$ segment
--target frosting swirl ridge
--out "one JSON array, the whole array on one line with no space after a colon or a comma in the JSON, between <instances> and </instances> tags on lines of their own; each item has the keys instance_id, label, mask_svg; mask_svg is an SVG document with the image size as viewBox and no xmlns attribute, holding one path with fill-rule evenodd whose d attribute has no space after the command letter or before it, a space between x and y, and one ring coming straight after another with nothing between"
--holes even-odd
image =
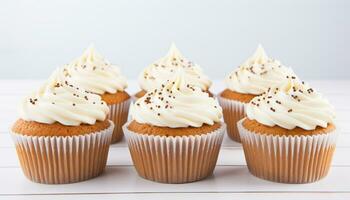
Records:
<instances>
[{"instance_id":1,"label":"frosting swirl ridge","mask_svg":"<svg viewBox=\"0 0 350 200\"><path fill-rule=\"evenodd\" d=\"M109 109L105 102L102 101L100 96L86 91L68 82L63 74L63 68L58 68L51 76L49 79L38 91L34 92L23 100L19 107L19 114L22 119L28 121L34 121L42 123L51 124L58 122L64 125L71 126L77 126L81 124L88 124L93 125L97 120L102 121L106 119Z\"/></svg>"},{"instance_id":2,"label":"frosting swirl ridge","mask_svg":"<svg viewBox=\"0 0 350 200\"><path fill-rule=\"evenodd\" d=\"M99 54L96 51L93 46L90 46L82 55L74 60L69 64L65 66L64 74L68 77L70 82L75 85L79 85L88 91L98 94L102 94L107 93L113 94L119 91L124 91L127 86L126 78L121 75L120 69L116 66L111 64Z\"/></svg>"},{"instance_id":3,"label":"frosting swirl ridge","mask_svg":"<svg viewBox=\"0 0 350 200\"><path fill-rule=\"evenodd\" d=\"M206 75L204 75L200 66L190 61L183 57L183 56L173 43L170 49L166 56L158 60L144 69L142 73L139 76L138 80L141 88L146 91L150 91L157 88L166 81L172 79L175 75L178 68L182 68L185 72L186 80L192 85L199 87L204 91L208 90L212 83Z\"/></svg>"},{"instance_id":4,"label":"frosting swirl ridge","mask_svg":"<svg viewBox=\"0 0 350 200\"><path fill-rule=\"evenodd\" d=\"M318 126L325 128L327 127L329 123L333 123L335 116L334 109L326 99L307 84L298 80L290 78L287 83L280 87L270 89L265 93L254 98L246 107L246 112L249 119L258 121L260 123L271 127L276 125L289 130L299 127L305 130L313 130Z\"/></svg>"},{"instance_id":5,"label":"frosting swirl ridge","mask_svg":"<svg viewBox=\"0 0 350 200\"><path fill-rule=\"evenodd\" d=\"M133 119L140 123L144 123L162 127L178 128L181 127L200 127L204 124L212 125L216 122L220 122L222 115L222 110L215 98L209 97L208 93L202 91L199 87L191 85L186 76L184 70L179 69L173 79L164 83L160 88L150 91L132 105L130 111Z\"/></svg>"},{"instance_id":6,"label":"frosting swirl ridge","mask_svg":"<svg viewBox=\"0 0 350 200\"><path fill-rule=\"evenodd\" d=\"M264 50L260 44L253 56L246 61L237 69L232 72L226 77L225 82L227 86L230 90L245 94L252 94L257 95L261 94L266 91L270 87L280 86L279 85L286 81L286 77L296 77L292 69L285 66L280 63L280 61L274 59L268 58Z\"/></svg>"}]
</instances>

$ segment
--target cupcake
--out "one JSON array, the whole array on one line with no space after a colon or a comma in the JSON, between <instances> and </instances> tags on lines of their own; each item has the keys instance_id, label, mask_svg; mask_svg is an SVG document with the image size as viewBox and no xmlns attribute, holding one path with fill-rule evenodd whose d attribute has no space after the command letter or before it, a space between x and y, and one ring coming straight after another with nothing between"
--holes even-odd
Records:
<instances>
[{"instance_id":1,"label":"cupcake","mask_svg":"<svg viewBox=\"0 0 350 200\"><path fill-rule=\"evenodd\" d=\"M113 143L120 141L123 137L122 126L127 120L130 102L130 96L125 90L127 83L125 78L121 74L119 68L111 64L95 51L95 49L91 46L78 58L65 67L64 73L70 83L83 88L88 91L101 96L103 101L105 101L109 107L110 111L108 117L115 125L113 133L112 142Z\"/></svg>"},{"instance_id":2,"label":"cupcake","mask_svg":"<svg viewBox=\"0 0 350 200\"><path fill-rule=\"evenodd\" d=\"M278 86L282 84L290 77L296 78L296 76L290 68L283 66L279 61L267 57L263 48L259 45L254 55L226 77L225 81L227 88L218 95L219 102L223 110L224 120L227 125L227 133L231 139L237 142L241 142L237 128L237 122L245 116L244 106L255 97L263 93L270 87Z\"/></svg>"},{"instance_id":3,"label":"cupcake","mask_svg":"<svg viewBox=\"0 0 350 200\"><path fill-rule=\"evenodd\" d=\"M131 106L131 110L132 120L124 126L124 130L133 162L137 171L140 176L146 179L158 182L167 183L186 183L200 180L205 178L213 173L224 134L225 124L220 121L222 114L222 110L217 101L211 97L199 87L190 85L190 81L187 81L185 71L180 68L173 79L164 83L160 88L148 92Z\"/></svg>"},{"instance_id":4,"label":"cupcake","mask_svg":"<svg viewBox=\"0 0 350 200\"><path fill-rule=\"evenodd\" d=\"M22 170L26 177L32 181L40 183L51 184L58 184L78 182L92 178L101 174L105 169L108 152L114 126L112 121L107 120L107 116L109 109L105 102L102 101L100 96L89 93L65 80L61 75L62 68L54 73L46 84L37 91L25 98L21 103L19 108L20 118L15 123L12 128L12 135Z\"/></svg>"},{"instance_id":5,"label":"cupcake","mask_svg":"<svg viewBox=\"0 0 350 200\"><path fill-rule=\"evenodd\" d=\"M152 91L157 88L161 86L163 83L172 79L176 73L177 69L182 68L185 73L185 77L189 84L198 87L203 91L208 92L212 97L212 95L209 91L209 87L211 86L211 82L206 75L204 75L200 66L190 61L183 57L179 50L176 48L175 44L172 44L169 51L166 56L153 63L143 70L143 71L139 76L139 83L142 90L135 94L136 99L141 97L145 95L147 91Z\"/></svg>"},{"instance_id":6,"label":"cupcake","mask_svg":"<svg viewBox=\"0 0 350 200\"><path fill-rule=\"evenodd\" d=\"M251 102L246 106L247 117L238 122L238 127L249 171L254 175L260 178L276 182L289 183L308 183L317 181L326 176L331 165L332 156L335 149L337 133L334 123L335 114L332 107L324 97L306 84L297 80L289 79L288 83L282 87L268 90L266 94L253 98Z\"/></svg>"}]
</instances>

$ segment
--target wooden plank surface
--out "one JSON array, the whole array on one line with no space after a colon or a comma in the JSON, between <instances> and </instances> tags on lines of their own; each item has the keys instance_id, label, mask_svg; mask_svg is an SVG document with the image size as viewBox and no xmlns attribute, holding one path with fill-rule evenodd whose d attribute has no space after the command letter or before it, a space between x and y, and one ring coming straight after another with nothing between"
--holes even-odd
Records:
<instances>
[{"instance_id":1,"label":"wooden plank surface","mask_svg":"<svg viewBox=\"0 0 350 200\"><path fill-rule=\"evenodd\" d=\"M82 193L87 193L91 194L96 193L153 193L161 192L164 193L168 192L172 193L177 192L234 192L338 192L340 193L349 192L350 184L350 172L349 174L350 167L341 167L333 166L328 176L321 181L311 184L282 184L266 181L255 177L250 174L245 166L217 166L214 175L204 180L187 184L165 184L148 181L137 176L135 169L131 166L108 166L102 175L88 181L65 185L49 185L32 183L23 176L20 168L2 168L0 171L0 177L2 177L2 181L7 182L0 189L0 194L44 194L63 193L67 194Z\"/></svg>"}]
</instances>

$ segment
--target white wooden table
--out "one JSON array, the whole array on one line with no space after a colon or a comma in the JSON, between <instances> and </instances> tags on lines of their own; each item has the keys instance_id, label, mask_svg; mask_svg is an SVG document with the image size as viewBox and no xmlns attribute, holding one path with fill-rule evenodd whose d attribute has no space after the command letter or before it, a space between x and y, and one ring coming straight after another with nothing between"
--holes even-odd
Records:
<instances>
[{"instance_id":1,"label":"white wooden table","mask_svg":"<svg viewBox=\"0 0 350 200\"><path fill-rule=\"evenodd\" d=\"M131 161L125 140L111 146L106 170L104 174L94 179L79 183L63 185L48 185L33 183L26 179L22 173L9 132L10 127L17 117L16 107L21 98L40 85L43 81L25 80L0 80L0 199L79 199L180 199L200 199L281 199L285 200L290 199L350 199L350 81L310 81L309 83L325 95L336 108L338 126L341 131L331 170L327 177L316 183L299 185L295 184L282 184L265 181L252 176L247 169L241 145L226 138L223 143L214 175L202 181L186 184L163 184L151 182L138 177ZM222 82L216 80L211 90L215 92L221 91L224 86ZM132 94L138 90L136 81L130 81L128 92Z\"/></svg>"}]
</instances>

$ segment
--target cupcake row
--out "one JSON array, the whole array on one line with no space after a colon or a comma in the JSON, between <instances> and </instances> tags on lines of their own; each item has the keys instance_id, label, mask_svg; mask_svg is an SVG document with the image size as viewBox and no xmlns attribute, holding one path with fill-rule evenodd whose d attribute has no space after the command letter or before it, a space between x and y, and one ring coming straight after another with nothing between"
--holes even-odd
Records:
<instances>
[{"instance_id":1,"label":"cupcake row","mask_svg":"<svg viewBox=\"0 0 350 200\"><path fill-rule=\"evenodd\" d=\"M227 76L225 80L227 88L215 96L210 90L211 82L198 65L187 60L173 44L167 55L145 68L138 78L141 90L132 97L125 90L128 84L117 67L111 64L90 47L78 58L56 70L41 88L24 98L19 107L20 117L13 126L11 132L23 172L31 180L36 182L54 184L78 182L92 178L102 173L106 165L109 145L119 141L125 135L133 162L138 174L145 179L166 183L186 183L204 179L213 173L225 132L234 140L242 143L249 171L255 176L272 181L290 183L304 183L317 181L328 173L336 142L337 132L334 123L335 116L333 108L323 96L297 77L293 71L276 60L268 57L260 45L254 55ZM131 118L128 122L129 109Z\"/></svg>"}]
</instances>

